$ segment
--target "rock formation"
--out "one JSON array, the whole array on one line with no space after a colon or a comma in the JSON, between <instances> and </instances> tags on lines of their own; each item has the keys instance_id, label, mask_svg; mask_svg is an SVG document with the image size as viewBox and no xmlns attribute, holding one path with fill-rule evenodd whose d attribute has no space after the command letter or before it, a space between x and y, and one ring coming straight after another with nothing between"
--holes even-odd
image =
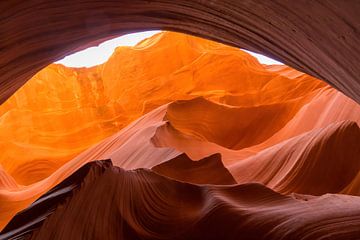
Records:
<instances>
[{"instance_id":1,"label":"rock formation","mask_svg":"<svg viewBox=\"0 0 360 240\"><path fill-rule=\"evenodd\" d=\"M168 30L182 32L214 40L241 48L261 53L327 82L360 103L360 88L358 60L360 52L359 21L360 2L356 0L340 1L336 0L320 1L299 0L295 2L279 0L270 1L248 0L211 0L207 1L201 0L126 0L106 2L99 0L73 0L71 4L53 0L48 1L38 0L9 0L0 2L1 15L0 34L3 38L0 42L0 102L3 102L36 73L49 64L69 54L117 36L132 32L156 29Z\"/></svg>"},{"instance_id":2,"label":"rock formation","mask_svg":"<svg viewBox=\"0 0 360 240\"><path fill-rule=\"evenodd\" d=\"M227 186L197 185L176 181L157 174L149 170L143 169L128 171L112 166L110 161L89 163L14 218L4 230L1 238L58 239L150 239L241 239L247 240L258 239L270 240L281 239L287 240L298 239L339 239L356 240L360 234L360 202L358 197L328 194L320 197L290 196L281 195L262 185L254 183ZM55 202L62 202L60 206Z\"/></svg>"},{"instance_id":3,"label":"rock formation","mask_svg":"<svg viewBox=\"0 0 360 240\"><path fill-rule=\"evenodd\" d=\"M0 200L0 239L17 238L41 239L250 239L358 239L360 226L360 160L360 106L356 102L320 80L283 65L262 65L254 57L239 49L192 36L170 32L162 32L131 47L119 47L106 63L90 68L71 68L56 64L52 64L40 71L4 103L0 107ZM112 159L104 161L93 161L98 159Z\"/></svg>"}]
</instances>

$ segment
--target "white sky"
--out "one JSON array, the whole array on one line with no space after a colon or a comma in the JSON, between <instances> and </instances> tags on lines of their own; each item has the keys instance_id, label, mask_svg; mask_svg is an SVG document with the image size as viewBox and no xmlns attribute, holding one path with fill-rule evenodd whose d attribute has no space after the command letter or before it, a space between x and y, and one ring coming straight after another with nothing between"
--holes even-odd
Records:
<instances>
[{"instance_id":1,"label":"white sky","mask_svg":"<svg viewBox=\"0 0 360 240\"><path fill-rule=\"evenodd\" d=\"M144 39L152 36L161 31L145 31L147 32L142 32L125 35L104 42L95 47L91 47L87 49L77 52L62 59L56 62L64 65L70 67L89 67L101 64L107 61L114 51L116 47L121 46L134 46L139 42ZM283 64L265 56L248 51L247 52L258 59L260 63L267 64Z\"/></svg>"}]
</instances>

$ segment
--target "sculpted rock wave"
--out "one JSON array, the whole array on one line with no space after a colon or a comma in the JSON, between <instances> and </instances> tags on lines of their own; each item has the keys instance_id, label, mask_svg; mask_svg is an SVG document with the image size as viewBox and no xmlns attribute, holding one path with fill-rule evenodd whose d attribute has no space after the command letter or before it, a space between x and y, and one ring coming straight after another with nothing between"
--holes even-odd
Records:
<instances>
[{"instance_id":1,"label":"sculpted rock wave","mask_svg":"<svg viewBox=\"0 0 360 240\"><path fill-rule=\"evenodd\" d=\"M330 194L318 197L297 198L280 194L262 185L254 183L226 186L198 185L181 182L164 177L146 169L127 171L117 167L113 167L109 161L88 163L77 172L13 219L4 230L0 238L57 239L143 239L240 239L248 240L257 239L282 239L286 240L299 239L323 239L323 235L331 239L356 240L360 233L360 197Z\"/></svg>"},{"instance_id":2,"label":"sculpted rock wave","mask_svg":"<svg viewBox=\"0 0 360 240\"><path fill-rule=\"evenodd\" d=\"M24 237L35 239L94 239L238 239L296 239L355 239L359 236L360 154L360 105L321 81L285 66L260 64L256 59L241 50L206 40L177 33L164 32L143 41L134 47L119 47L106 63L90 68L69 68L54 64L44 69L0 107L0 216L1 238ZM112 159L107 161L91 162L97 159Z\"/></svg>"}]
</instances>

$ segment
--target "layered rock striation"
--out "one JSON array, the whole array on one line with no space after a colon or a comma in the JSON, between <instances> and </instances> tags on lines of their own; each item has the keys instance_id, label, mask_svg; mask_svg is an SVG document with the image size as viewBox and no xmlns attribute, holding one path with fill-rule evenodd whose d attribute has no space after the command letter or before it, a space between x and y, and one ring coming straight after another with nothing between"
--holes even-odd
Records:
<instances>
[{"instance_id":1,"label":"layered rock striation","mask_svg":"<svg viewBox=\"0 0 360 240\"><path fill-rule=\"evenodd\" d=\"M360 106L340 92L321 81L283 65L262 65L253 57L238 49L202 39L177 33L163 32L141 42L133 47L119 47L106 63L90 68L71 68L53 64L36 74L26 85L0 106L0 204L0 238L61 239L298 239L357 239L359 235L360 173ZM96 159L112 159L105 161L92 162Z\"/></svg>"}]
</instances>

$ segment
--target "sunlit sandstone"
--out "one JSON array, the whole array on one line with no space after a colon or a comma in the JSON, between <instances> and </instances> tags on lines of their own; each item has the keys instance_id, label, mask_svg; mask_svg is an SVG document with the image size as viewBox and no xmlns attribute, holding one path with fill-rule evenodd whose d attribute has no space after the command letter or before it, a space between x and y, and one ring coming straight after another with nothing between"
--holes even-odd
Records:
<instances>
[{"instance_id":1,"label":"sunlit sandstone","mask_svg":"<svg viewBox=\"0 0 360 240\"><path fill-rule=\"evenodd\" d=\"M265 186L255 188L260 193L270 193L268 187L284 195L269 195L284 199L284 209L289 203L296 213L301 208L294 199L289 200L289 193L319 195L329 193L342 193L359 196L360 140L360 107L352 100L323 82L285 66L263 66L253 57L241 50L206 40L177 33L164 32L145 40L134 47L119 47L105 64L89 68L71 68L53 64L44 69L0 107L0 148L0 217L1 227L5 226L13 216L51 188L79 169L83 164L98 159L111 159L114 165L123 169L116 178L127 179L127 170L146 168L154 170L138 170L131 181L156 178L168 185L168 179L158 178L157 173L176 181L194 183L218 183L201 176L204 172L224 174L225 184L257 182ZM328 213L319 204L342 200L335 195L309 204L321 209L323 216L344 216L339 213ZM344 201L353 202L348 209L357 206L359 200L355 197L345 197ZM235 191L238 187L219 190L219 196ZM46 224L62 219L55 214ZM186 175L186 170L198 174L193 177ZM92 198L80 192L80 199ZM221 159L214 157L206 158L220 152ZM311 212L303 211L304 216L311 218ZM152 198L143 191L138 196ZM48 236L45 228L38 236ZM200 160L197 166L188 160ZM162 209L164 215L173 214ZM176 167L183 161L183 168ZM97 191L102 191L100 182ZM77 204L77 199L68 204ZM251 198L259 197L249 193ZM72 233L72 226L66 232ZM80 227L86 231L86 225ZM316 227L317 222L310 222ZM170 182L177 187L178 183Z\"/></svg>"}]
</instances>

